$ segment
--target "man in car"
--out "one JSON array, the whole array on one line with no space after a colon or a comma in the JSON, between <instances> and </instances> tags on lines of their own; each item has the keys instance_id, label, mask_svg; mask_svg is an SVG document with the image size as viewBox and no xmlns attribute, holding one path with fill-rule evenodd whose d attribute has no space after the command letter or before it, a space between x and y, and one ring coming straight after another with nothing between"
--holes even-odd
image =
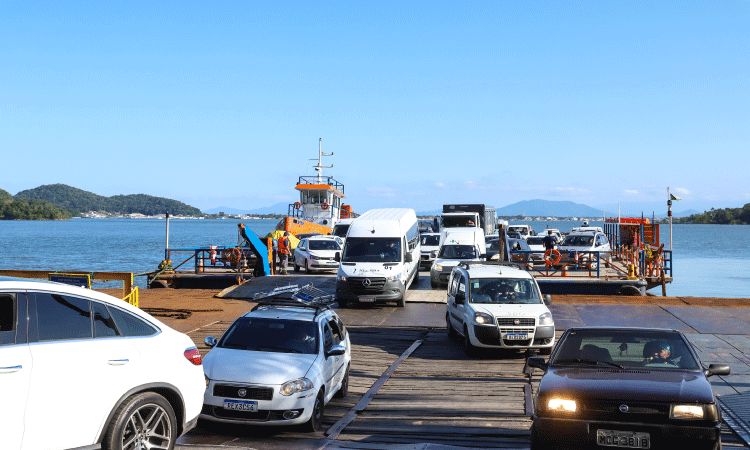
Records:
<instances>
[{"instance_id":1,"label":"man in car","mask_svg":"<svg viewBox=\"0 0 750 450\"><path fill-rule=\"evenodd\" d=\"M654 364L667 363L674 364L671 360L671 347L667 341L661 340L652 344L653 352L650 356L646 356L644 360L644 364Z\"/></svg>"}]
</instances>

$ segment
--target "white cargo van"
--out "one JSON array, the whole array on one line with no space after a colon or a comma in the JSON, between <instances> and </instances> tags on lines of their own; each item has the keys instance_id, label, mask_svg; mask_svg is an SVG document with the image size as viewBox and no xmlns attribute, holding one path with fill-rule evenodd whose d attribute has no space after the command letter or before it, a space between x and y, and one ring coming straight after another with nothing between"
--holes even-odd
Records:
<instances>
[{"instance_id":1,"label":"white cargo van","mask_svg":"<svg viewBox=\"0 0 750 450\"><path fill-rule=\"evenodd\" d=\"M347 233L345 246L341 255L336 284L336 298L340 306L344 307L351 302L371 303L380 302L396 302L398 306L404 307L406 291L410 285L418 280L421 249L416 215L413 209L390 208L369 210L352 222Z\"/></svg>"}]
</instances>

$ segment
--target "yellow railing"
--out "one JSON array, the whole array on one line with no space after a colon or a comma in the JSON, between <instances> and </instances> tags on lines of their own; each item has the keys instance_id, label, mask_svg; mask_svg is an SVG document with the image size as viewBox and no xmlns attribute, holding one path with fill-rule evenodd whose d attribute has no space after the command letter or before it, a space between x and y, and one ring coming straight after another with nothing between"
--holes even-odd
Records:
<instances>
[{"instance_id":1,"label":"yellow railing","mask_svg":"<svg viewBox=\"0 0 750 450\"><path fill-rule=\"evenodd\" d=\"M132 289L131 293L124 297L123 300L136 307L139 307L139 291L137 286L136 286Z\"/></svg>"}]
</instances>

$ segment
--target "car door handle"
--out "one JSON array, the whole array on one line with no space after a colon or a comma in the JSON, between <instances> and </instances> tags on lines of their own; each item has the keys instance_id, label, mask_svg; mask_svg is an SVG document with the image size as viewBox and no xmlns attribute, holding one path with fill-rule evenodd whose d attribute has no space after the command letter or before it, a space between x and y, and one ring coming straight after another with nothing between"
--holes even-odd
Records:
<instances>
[{"instance_id":1,"label":"car door handle","mask_svg":"<svg viewBox=\"0 0 750 450\"><path fill-rule=\"evenodd\" d=\"M117 359L113 360L109 360L108 363L110 365L117 366L127 364L129 361L129 359Z\"/></svg>"},{"instance_id":2,"label":"car door handle","mask_svg":"<svg viewBox=\"0 0 750 450\"><path fill-rule=\"evenodd\" d=\"M0 367L0 374L3 374L12 373L22 370L22 365L18 365L16 366Z\"/></svg>"}]
</instances>

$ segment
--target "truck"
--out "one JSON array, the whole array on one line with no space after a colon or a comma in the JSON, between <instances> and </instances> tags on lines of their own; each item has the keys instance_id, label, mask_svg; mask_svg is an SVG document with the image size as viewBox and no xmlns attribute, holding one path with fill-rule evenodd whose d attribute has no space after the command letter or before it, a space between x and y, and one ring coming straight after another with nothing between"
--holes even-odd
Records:
<instances>
[{"instance_id":1,"label":"truck","mask_svg":"<svg viewBox=\"0 0 750 450\"><path fill-rule=\"evenodd\" d=\"M495 234L497 227L497 220L496 211L493 206L482 204L444 204L440 220L440 225L441 233L445 228L458 227L477 227L482 229L485 235Z\"/></svg>"}]
</instances>

